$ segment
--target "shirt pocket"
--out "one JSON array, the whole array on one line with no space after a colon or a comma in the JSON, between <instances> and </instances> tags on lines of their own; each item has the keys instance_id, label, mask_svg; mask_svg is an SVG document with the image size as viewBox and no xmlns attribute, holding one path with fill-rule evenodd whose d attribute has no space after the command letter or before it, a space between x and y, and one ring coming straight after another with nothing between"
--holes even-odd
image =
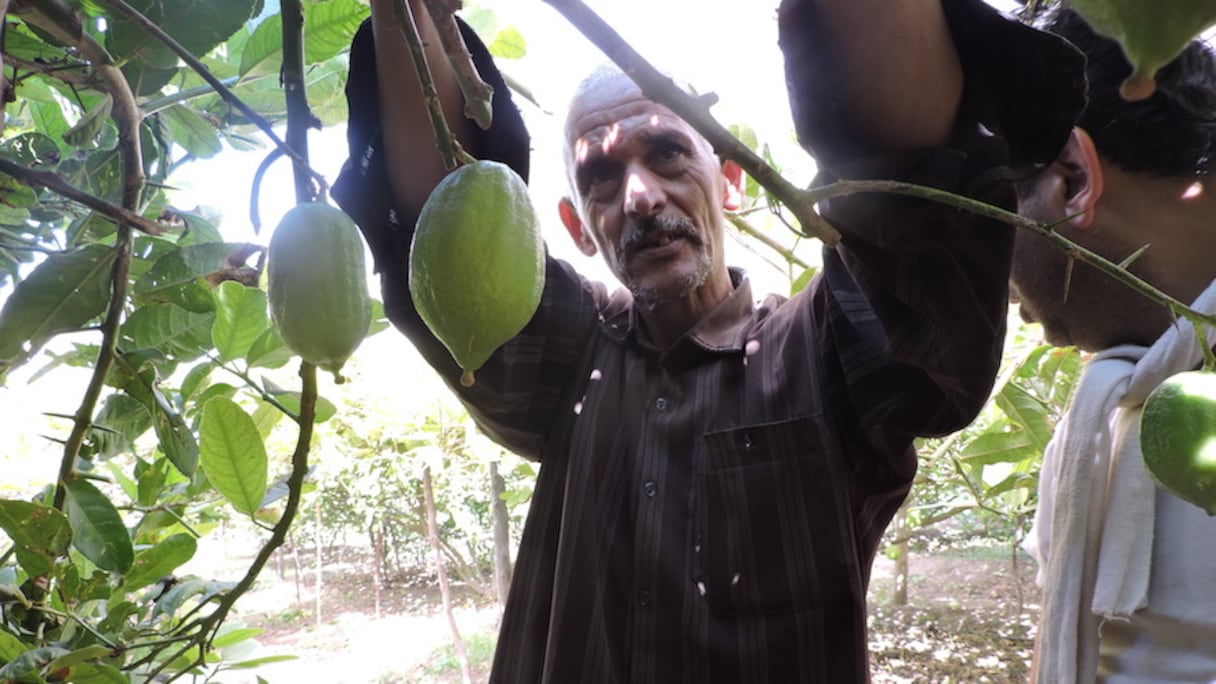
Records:
<instances>
[{"instance_id":1,"label":"shirt pocket","mask_svg":"<svg viewBox=\"0 0 1216 684\"><path fill-rule=\"evenodd\" d=\"M823 438L825 431L819 416L808 416L786 421L738 427L705 435L707 452L698 511L698 582L714 613L725 616L762 616L809 609L831 596L839 600L851 595L852 545L845 484L838 476Z\"/></svg>"}]
</instances>

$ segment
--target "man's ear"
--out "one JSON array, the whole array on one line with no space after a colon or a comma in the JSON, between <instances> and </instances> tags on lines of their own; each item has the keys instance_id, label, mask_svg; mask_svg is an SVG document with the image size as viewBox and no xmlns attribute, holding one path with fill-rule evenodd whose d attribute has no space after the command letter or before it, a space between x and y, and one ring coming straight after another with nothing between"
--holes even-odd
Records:
<instances>
[{"instance_id":1,"label":"man's ear","mask_svg":"<svg viewBox=\"0 0 1216 684\"><path fill-rule=\"evenodd\" d=\"M1102 195L1104 186L1104 175L1097 152L1091 137L1082 128L1073 128L1065 147L1057 161L1064 170L1066 188L1065 209L1072 226L1081 229L1089 228L1094 221L1096 204Z\"/></svg>"},{"instance_id":2,"label":"man's ear","mask_svg":"<svg viewBox=\"0 0 1216 684\"><path fill-rule=\"evenodd\" d=\"M561 199L559 203L559 214L563 224L581 252L585 255L591 257L597 253L597 247L584 230L584 226L572 201L567 197Z\"/></svg>"},{"instance_id":3,"label":"man's ear","mask_svg":"<svg viewBox=\"0 0 1216 684\"><path fill-rule=\"evenodd\" d=\"M722 166L722 172L726 185L723 197L723 208L730 211L739 210L742 204L744 173L741 167L734 160L726 160Z\"/></svg>"}]
</instances>

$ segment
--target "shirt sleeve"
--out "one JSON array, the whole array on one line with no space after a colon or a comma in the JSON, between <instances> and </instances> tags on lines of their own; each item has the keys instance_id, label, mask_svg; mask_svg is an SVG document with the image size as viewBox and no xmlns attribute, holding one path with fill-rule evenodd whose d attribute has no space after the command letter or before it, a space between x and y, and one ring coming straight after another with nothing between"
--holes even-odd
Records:
<instances>
[{"instance_id":1,"label":"shirt sleeve","mask_svg":"<svg viewBox=\"0 0 1216 684\"><path fill-rule=\"evenodd\" d=\"M347 84L349 156L330 194L359 227L372 252L375 269L380 275L386 316L410 341L457 395L481 428L500 444L525 457L540 459L557 408L565 399L563 395L597 318L598 300L604 293L580 277L565 263L547 256L545 286L538 312L519 335L499 349L476 374L476 383L467 389L458 382L462 372L442 343L433 336L415 309L408 288L409 247L420 207L396 206L393 201L382 154L373 33L368 19L357 32L351 47L350 70ZM527 180L531 140L509 90L482 41L462 22L461 32L482 78L493 87L493 125L486 131L476 128L468 151L476 157L504 162Z\"/></svg>"},{"instance_id":2,"label":"shirt sleeve","mask_svg":"<svg viewBox=\"0 0 1216 684\"><path fill-rule=\"evenodd\" d=\"M905 448L913 437L944 435L970 424L988 399L1001 358L1005 333L1014 229L1010 225L940 203L889 193L868 193L841 197L821 204L823 213L843 234L839 246L824 249L824 271L810 300L819 309L822 352L834 356L856 425L870 443L889 453ZM964 98L953 136L943 147L882 156L870 155L862 135L832 104L836 73L815 50L815 14L811 2L786 0L781 27L791 101L800 141L820 161L821 183L844 179L892 179L942 189L1015 211L1014 181L1056 158L1084 101L1083 59L1063 40L1004 18L978 0L942 0L964 68Z\"/></svg>"}]
</instances>

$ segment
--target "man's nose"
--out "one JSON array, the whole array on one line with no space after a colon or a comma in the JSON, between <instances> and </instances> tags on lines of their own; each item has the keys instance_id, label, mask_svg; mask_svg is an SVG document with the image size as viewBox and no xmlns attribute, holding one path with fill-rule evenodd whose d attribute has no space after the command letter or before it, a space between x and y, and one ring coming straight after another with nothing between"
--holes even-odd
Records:
<instances>
[{"instance_id":1,"label":"man's nose","mask_svg":"<svg viewBox=\"0 0 1216 684\"><path fill-rule=\"evenodd\" d=\"M647 169L640 167L628 169L624 196L625 210L630 217L639 218L651 216L658 213L665 207L666 197L658 180Z\"/></svg>"}]
</instances>

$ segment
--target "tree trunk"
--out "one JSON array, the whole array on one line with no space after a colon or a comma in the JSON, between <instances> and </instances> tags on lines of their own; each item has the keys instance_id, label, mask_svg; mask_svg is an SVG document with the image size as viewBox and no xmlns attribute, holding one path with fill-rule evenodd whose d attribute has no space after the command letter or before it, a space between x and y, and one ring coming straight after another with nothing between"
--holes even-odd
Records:
<instances>
[{"instance_id":1,"label":"tree trunk","mask_svg":"<svg viewBox=\"0 0 1216 684\"><path fill-rule=\"evenodd\" d=\"M895 585L892 599L893 605L904 606L908 604L908 594L907 589L909 573L909 565L908 561L909 551L909 534L907 508L910 502L906 502L898 511L894 520L893 533L897 541L895 545L897 555L895 559L894 576Z\"/></svg>"},{"instance_id":2,"label":"tree trunk","mask_svg":"<svg viewBox=\"0 0 1216 684\"><path fill-rule=\"evenodd\" d=\"M491 461L489 465L492 501L493 533L493 565L495 593L500 607L505 607L512 572L510 551L509 522L509 514L504 497L506 491L504 478L499 474L497 461Z\"/></svg>"},{"instance_id":3,"label":"tree trunk","mask_svg":"<svg viewBox=\"0 0 1216 684\"><path fill-rule=\"evenodd\" d=\"M297 603L297 609L302 615L304 610L302 596L302 580L304 576L299 550L299 546L294 534L289 533L289 542L293 560L294 572L294 579Z\"/></svg>"},{"instance_id":4,"label":"tree trunk","mask_svg":"<svg viewBox=\"0 0 1216 684\"><path fill-rule=\"evenodd\" d=\"M315 506L314 545L315 577L314 613L316 626L320 627L322 623L323 570L321 529L322 521L320 497L316 497Z\"/></svg>"},{"instance_id":5,"label":"tree trunk","mask_svg":"<svg viewBox=\"0 0 1216 684\"><path fill-rule=\"evenodd\" d=\"M454 616L450 589L446 572L443 553L439 543L436 513L430 468L426 466L423 470L423 490L427 521L428 540L432 548L444 607L453 639L453 646L462 671L462 681L466 684L472 684L472 669L463 640L461 636Z\"/></svg>"},{"instance_id":6,"label":"tree trunk","mask_svg":"<svg viewBox=\"0 0 1216 684\"><path fill-rule=\"evenodd\" d=\"M378 620L381 616L381 606L383 578L383 565L384 561L383 548L383 533L379 518L374 518L369 531L373 550L373 571L375 615Z\"/></svg>"}]
</instances>

